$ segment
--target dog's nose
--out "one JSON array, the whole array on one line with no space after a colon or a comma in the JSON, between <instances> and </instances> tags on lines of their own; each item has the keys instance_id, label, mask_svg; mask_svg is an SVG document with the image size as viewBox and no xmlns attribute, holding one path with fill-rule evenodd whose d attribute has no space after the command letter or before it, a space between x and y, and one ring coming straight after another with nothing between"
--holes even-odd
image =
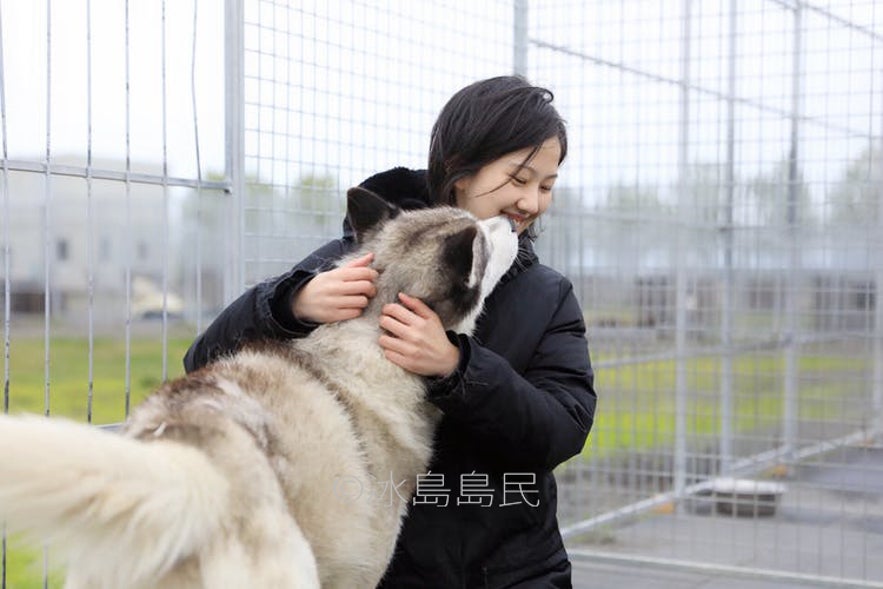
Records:
<instances>
[{"instance_id":1,"label":"dog's nose","mask_svg":"<svg viewBox=\"0 0 883 589\"><path fill-rule=\"evenodd\" d=\"M500 228L501 230L503 223L507 224L512 232L517 232L517 222L513 219L507 215L501 215L491 218L487 220L488 226L491 229L495 229Z\"/></svg>"}]
</instances>

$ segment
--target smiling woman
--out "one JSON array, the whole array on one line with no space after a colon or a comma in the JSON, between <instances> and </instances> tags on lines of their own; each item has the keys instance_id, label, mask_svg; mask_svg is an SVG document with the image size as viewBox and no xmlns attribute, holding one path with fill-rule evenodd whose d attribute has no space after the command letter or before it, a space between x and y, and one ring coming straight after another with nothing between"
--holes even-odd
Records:
<instances>
[{"instance_id":1,"label":"smiling woman","mask_svg":"<svg viewBox=\"0 0 883 589\"><path fill-rule=\"evenodd\" d=\"M532 222L548 208L559 167L566 157L568 144L565 124L552 105L553 95L545 89L519 85L514 77L500 77L467 86L455 94L443 108L432 129L427 177L434 201L463 207L481 218L505 213L517 224L519 233L527 230L531 238L537 237L531 229Z\"/></svg>"},{"instance_id":2,"label":"smiling woman","mask_svg":"<svg viewBox=\"0 0 883 589\"><path fill-rule=\"evenodd\" d=\"M517 76L502 76L475 82L456 93L444 106L432 130L427 172L397 168L372 176L361 184L402 209L453 204L484 220L506 215L519 231L517 258L488 300L473 336L442 328L436 310L412 293L400 293L398 301L384 305L378 326L378 341L389 361L410 372L426 377L427 399L444 413L429 473L451 494L443 502L418 501L415 495L382 587L570 587L570 565L558 528L554 467L580 452L594 420L595 394L582 313L568 279L540 262L533 249L532 223L551 206L551 190L568 147L564 122L552 104L552 93ZM343 237L325 245L284 275L262 282L228 307L191 347L184 361L189 372L255 338L301 338L322 323L336 322L361 314L375 295L376 272L369 253L339 268L326 270L328 261L340 258L353 248L353 229L346 223ZM482 505L477 505L464 485L470 476L482 478ZM528 481L522 489L529 502L512 502L512 480Z\"/></svg>"},{"instance_id":3,"label":"smiling woman","mask_svg":"<svg viewBox=\"0 0 883 589\"><path fill-rule=\"evenodd\" d=\"M484 166L475 175L462 178L455 183L456 202L458 207L468 210L481 219L503 214L515 223L518 233L522 233L530 227L534 221L548 209L552 198L552 188L557 177L562 150L561 143L557 136L546 140L539 148L526 148L506 155Z\"/></svg>"}]
</instances>

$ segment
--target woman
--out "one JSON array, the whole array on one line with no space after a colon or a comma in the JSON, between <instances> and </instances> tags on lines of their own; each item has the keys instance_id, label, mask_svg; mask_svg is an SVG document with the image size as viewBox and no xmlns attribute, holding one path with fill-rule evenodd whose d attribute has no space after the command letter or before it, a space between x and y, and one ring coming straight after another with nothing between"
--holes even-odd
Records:
<instances>
[{"instance_id":1,"label":"woman","mask_svg":"<svg viewBox=\"0 0 883 589\"><path fill-rule=\"evenodd\" d=\"M403 292L399 304L386 305L380 324L385 333L378 339L389 361L429 379L428 399L444 412L436 438L436 452L422 492L419 485L382 586L398 588L509 587L571 587L570 566L557 525L554 467L581 451L592 424L596 400L582 314L569 280L539 262L533 250L534 221L548 209L559 167L567 152L566 126L551 103L553 94L518 77L506 76L476 82L453 95L433 126L427 172L398 168L370 177L362 185L406 209L450 203L483 218L506 214L520 231L518 259L488 299L473 337L444 331L432 309ZM253 339L303 337L318 324L357 317L374 293L370 254L344 267L330 270L330 263L354 247L352 230L345 224L343 237L322 247L288 273L255 286L228 307L186 353L185 366L189 372Z\"/></svg>"}]
</instances>

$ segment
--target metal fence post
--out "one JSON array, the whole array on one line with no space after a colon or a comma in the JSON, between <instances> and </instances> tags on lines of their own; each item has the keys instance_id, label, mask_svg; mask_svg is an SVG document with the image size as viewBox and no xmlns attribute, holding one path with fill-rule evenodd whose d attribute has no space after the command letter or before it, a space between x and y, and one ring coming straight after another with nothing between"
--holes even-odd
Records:
<instances>
[{"instance_id":1,"label":"metal fence post","mask_svg":"<svg viewBox=\"0 0 883 589\"><path fill-rule=\"evenodd\" d=\"M727 135L725 179L725 204L722 235L724 242L724 284L722 292L721 327L721 343L722 347L721 368L721 395L720 472L725 473L729 471L733 456L733 365L732 330L734 287L733 253L734 247L734 205L735 179L735 110L736 88L737 15L736 0L730 0L729 21L728 88L727 109Z\"/></svg>"},{"instance_id":2,"label":"metal fence post","mask_svg":"<svg viewBox=\"0 0 883 589\"><path fill-rule=\"evenodd\" d=\"M872 423L872 434L876 435L883 432L883 256L877 255L876 260L876 273L873 292L874 331L872 393L874 417ZM876 192L877 206L877 224L879 228L876 237L878 244L877 252L883 251L883 124L881 124L881 133L877 148L878 152L875 158L873 144L870 153L871 177Z\"/></svg>"},{"instance_id":3,"label":"metal fence post","mask_svg":"<svg viewBox=\"0 0 883 589\"><path fill-rule=\"evenodd\" d=\"M514 16L513 29L513 71L515 75L527 76L528 56L528 0L514 0L513 5Z\"/></svg>"},{"instance_id":4,"label":"metal fence post","mask_svg":"<svg viewBox=\"0 0 883 589\"><path fill-rule=\"evenodd\" d=\"M232 238L228 242L227 266L224 283L224 300L229 303L244 289L244 215L245 199L244 150L244 9L242 0L225 0L225 153L225 179L230 187L231 204L228 208L228 227Z\"/></svg>"},{"instance_id":5,"label":"metal fence post","mask_svg":"<svg viewBox=\"0 0 883 589\"><path fill-rule=\"evenodd\" d=\"M2 10L0 10L0 144L2 160L0 192L2 192L3 220L1 225L3 233L3 346L4 353L3 378L3 413L9 413L11 315L11 239L10 232L11 200L9 192L8 149L7 138L5 63L3 48L3 25ZM3 565L0 577L0 581L5 587L5 535L4 533L2 555Z\"/></svg>"},{"instance_id":6,"label":"metal fence post","mask_svg":"<svg viewBox=\"0 0 883 589\"><path fill-rule=\"evenodd\" d=\"M783 415L783 443L784 455L788 461L797 447L799 375L798 356L800 344L798 340L799 326L798 322L799 288L801 259L799 237L800 224L799 213L799 198L802 187L801 173L799 169L800 154L799 147L800 135L802 91L802 10L800 4L794 6L794 22L790 153L789 152L786 218L786 236L788 253L788 262L785 310L785 361Z\"/></svg>"},{"instance_id":7,"label":"metal fence post","mask_svg":"<svg viewBox=\"0 0 883 589\"><path fill-rule=\"evenodd\" d=\"M687 250L685 242L687 226L686 219L686 201L688 189L689 159L689 138L691 43L691 0L684 0L682 26L679 135L678 140L678 172L679 192L677 204L676 277L676 353L675 396L675 434L673 468L674 493L676 497L680 497L686 487L687 449L686 439L687 387L687 376L686 372L687 352L686 346L687 318L686 312L687 280L684 255Z\"/></svg>"}]
</instances>

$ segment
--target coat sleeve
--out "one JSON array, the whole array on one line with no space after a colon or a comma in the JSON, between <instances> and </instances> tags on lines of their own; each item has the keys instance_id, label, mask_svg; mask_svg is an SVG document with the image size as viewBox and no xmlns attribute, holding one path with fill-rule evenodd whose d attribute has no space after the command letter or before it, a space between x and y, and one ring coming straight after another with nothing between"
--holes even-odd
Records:
<instances>
[{"instance_id":1,"label":"coat sleeve","mask_svg":"<svg viewBox=\"0 0 883 589\"><path fill-rule=\"evenodd\" d=\"M461 335L455 337L461 351L461 364L453 375L430 385L429 399L451 419L455 419L474 436L485 452L491 453L495 461L508 467L529 470L550 470L581 451L593 423L596 398L583 318L570 284L566 283L562 287L556 307L546 325L523 374L519 374L506 359L469 337Z\"/></svg>"},{"instance_id":2,"label":"coat sleeve","mask_svg":"<svg viewBox=\"0 0 883 589\"><path fill-rule=\"evenodd\" d=\"M330 242L311 254L285 274L269 279L249 289L222 311L203 333L198 336L186 353L183 361L186 372L192 372L219 358L234 352L244 343L264 339L285 339L303 337L315 328L316 324L299 320L291 312L292 296L319 272L327 269L351 247L351 239L345 238Z\"/></svg>"}]
</instances>

